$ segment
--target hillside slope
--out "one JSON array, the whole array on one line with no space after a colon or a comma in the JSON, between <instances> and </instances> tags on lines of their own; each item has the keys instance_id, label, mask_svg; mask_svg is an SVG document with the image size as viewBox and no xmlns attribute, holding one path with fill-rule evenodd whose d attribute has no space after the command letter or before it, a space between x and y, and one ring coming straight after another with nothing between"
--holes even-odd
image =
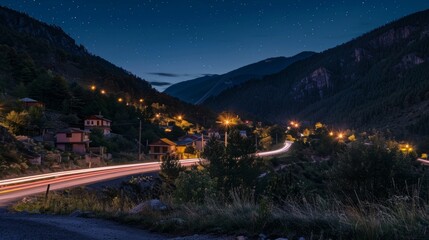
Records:
<instances>
[{"instance_id":1,"label":"hillside slope","mask_svg":"<svg viewBox=\"0 0 429 240\"><path fill-rule=\"evenodd\" d=\"M29 96L48 104L48 107L59 108L64 102L51 103L46 94L37 94L32 91L34 86L39 86L46 83L46 75L57 76L64 79L69 83L76 83L86 90L92 85L96 85L98 89L103 89L112 97L121 97L126 102L131 102L143 98L146 104L158 103L167 107L172 114L177 113L184 114L198 122L207 111L182 102L165 94L158 92L151 87L149 83L125 70L114 65L100 57L91 54L81 45L77 45L74 40L58 27L49 25L32 18L27 15L4 7L0 7L0 91L5 95L12 95L18 97ZM109 112L108 107L104 107L105 112ZM74 100L63 98L69 102Z\"/></svg>"},{"instance_id":2,"label":"hillside slope","mask_svg":"<svg viewBox=\"0 0 429 240\"><path fill-rule=\"evenodd\" d=\"M279 73L256 81L251 81L228 90L216 97L207 100L204 104L217 111L228 110L267 121L284 122L294 118L305 120L322 121L335 124L339 126L365 128L375 127L386 128L400 132L409 132L423 135L429 133L429 17L429 9L408 16L379 28L349 42L310 57L304 60L291 65Z\"/></svg>"},{"instance_id":3,"label":"hillside slope","mask_svg":"<svg viewBox=\"0 0 429 240\"><path fill-rule=\"evenodd\" d=\"M199 78L178 83L171 86L163 92L190 103L199 104L208 98L217 95L223 91L232 87L243 83L253 79L258 79L267 75L279 72L291 64L311 56L315 52L303 52L291 57L278 57L266 59L256 63L250 64L245 66L221 75L206 76Z\"/></svg>"}]
</instances>

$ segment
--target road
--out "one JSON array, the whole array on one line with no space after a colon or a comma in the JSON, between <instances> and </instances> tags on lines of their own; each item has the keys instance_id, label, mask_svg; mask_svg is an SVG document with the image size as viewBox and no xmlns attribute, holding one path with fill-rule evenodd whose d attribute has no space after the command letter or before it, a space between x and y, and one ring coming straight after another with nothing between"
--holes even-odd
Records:
<instances>
[{"instance_id":1,"label":"road","mask_svg":"<svg viewBox=\"0 0 429 240\"><path fill-rule=\"evenodd\" d=\"M56 190L103 181L129 175L136 174L155 172L160 170L160 162L151 162L149 163L129 164L123 165L84 169L59 172L16 178L12 179L0 180L0 206L4 205L10 202L23 197L45 192L49 184L50 186L50 190ZM287 152L291 146L293 142L286 141L283 147L279 149L271 151L256 153L255 155L259 157L273 156ZM198 163L201 159L196 158L192 159L180 160L181 165L187 167Z\"/></svg>"},{"instance_id":2,"label":"road","mask_svg":"<svg viewBox=\"0 0 429 240\"><path fill-rule=\"evenodd\" d=\"M57 190L80 185L85 185L129 175L136 174L155 172L160 170L160 162L152 162L150 163L129 164L125 165L113 166L67 171L45 174L31 176L18 178L2 180L0 182L0 206L4 205L14 200L27 196L45 192L49 183L50 185L50 190ZM198 163L201 159L187 159L180 161L182 166L190 166Z\"/></svg>"},{"instance_id":3,"label":"road","mask_svg":"<svg viewBox=\"0 0 429 240\"><path fill-rule=\"evenodd\" d=\"M275 150L271 151L261 152L254 154L258 157L264 157L277 155L282 154L288 151L292 145L294 143L291 141L285 141L284 146L282 148Z\"/></svg>"}]
</instances>

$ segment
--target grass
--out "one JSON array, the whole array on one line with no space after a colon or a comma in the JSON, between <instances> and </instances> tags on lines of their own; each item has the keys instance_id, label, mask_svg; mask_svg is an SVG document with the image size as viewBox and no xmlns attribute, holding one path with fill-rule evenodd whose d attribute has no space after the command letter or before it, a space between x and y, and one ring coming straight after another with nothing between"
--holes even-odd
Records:
<instances>
[{"instance_id":1,"label":"grass","mask_svg":"<svg viewBox=\"0 0 429 240\"><path fill-rule=\"evenodd\" d=\"M102 194L81 188L69 191L51 194L46 202L43 197L26 198L12 207L17 211L24 211L63 214L69 214L78 209L83 212L89 211L93 216L111 219L157 231L178 234L188 234L203 233L256 236L262 232L271 237L287 237L291 239L303 236L307 239L427 239L429 235L427 228L429 224L429 217L427 205L420 203L419 199L396 197L383 203L369 203L345 204L335 200L325 200L321 198L316 198L309 201L285 201L281 204L275 205L267 201L261 201L258 205L252 198L236 194L232 195L232 201L228 204L208 199L204 204L198 205L189 203L177 204L167 198L163 200L171 207L166 211L157 211L146 209L136 215L128 213L136 204L125 196L109 198Z\"/></svg>"}]
</instances>

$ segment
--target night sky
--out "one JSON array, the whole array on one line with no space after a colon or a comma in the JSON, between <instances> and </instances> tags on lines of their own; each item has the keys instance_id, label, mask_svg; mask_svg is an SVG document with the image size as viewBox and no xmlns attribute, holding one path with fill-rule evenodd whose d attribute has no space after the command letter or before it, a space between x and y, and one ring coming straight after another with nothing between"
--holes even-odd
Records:
<instances>
[{"instance_id":1,"label":"night sky","mask_svg":"<svg viewBox=\"0 0 429 240\"><path fill-rule=\"evenodd\" d=\"M51 0L0 0L1 5L23 12L41 21L59 26L80 44L84 45L89 51L151 82L168 82L173 83L194 78L207 74L220 74L269 57L294 55L302 51L322 51L347 41L375 28L406 15L429 8L429 0L395 0L351 1L279 0L275 1L263 0L258 1L182 0L159 1L153 0L71 0L65 1ZM166 86L156 88L162 91Z\"/></svg>"}]
</instances>

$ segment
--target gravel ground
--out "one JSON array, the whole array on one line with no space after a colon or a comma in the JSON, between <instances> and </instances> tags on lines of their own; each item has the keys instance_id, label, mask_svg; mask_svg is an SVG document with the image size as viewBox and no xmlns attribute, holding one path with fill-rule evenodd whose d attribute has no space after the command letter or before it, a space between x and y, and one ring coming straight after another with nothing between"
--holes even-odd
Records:
<instances>
[{"instance_id":1,"label":"gravel ground","mask_svg":"<svg viewBox=\"0 0 429 240\"><path fill-rule=\"evenodd\" d=\"M197 235L182 237L174 237L152 233L147 231L126 226L110 221L97 219L63 216L20 213L12 213L8 212L4 209L0 209L0 239L5 240L20 240L24 239L41 240L59 239L64 240L75 240L104 239L109 240L118 239L135 240L139 239L158 240L162 239L193 240L209 240L234 239L226 237L214 237L201 235Z\"/></svg>"}]
</instances>

